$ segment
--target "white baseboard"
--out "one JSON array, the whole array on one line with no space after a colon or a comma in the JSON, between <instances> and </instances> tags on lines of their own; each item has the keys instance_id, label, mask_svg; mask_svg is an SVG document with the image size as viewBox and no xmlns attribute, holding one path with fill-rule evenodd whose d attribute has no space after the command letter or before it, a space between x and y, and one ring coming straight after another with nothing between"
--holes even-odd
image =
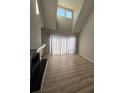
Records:
<instances>
[{"instance_id":1,"label":"white baseboard","mask_svg":"<svg viewBox=\"0 0 124 93\"><path fill-rule=\"evenodd\" d=\"M95 62L91 59L83 55L79 54L80 56L85 58L91 62L93 63Z\"/></svg>"}]
</instances>

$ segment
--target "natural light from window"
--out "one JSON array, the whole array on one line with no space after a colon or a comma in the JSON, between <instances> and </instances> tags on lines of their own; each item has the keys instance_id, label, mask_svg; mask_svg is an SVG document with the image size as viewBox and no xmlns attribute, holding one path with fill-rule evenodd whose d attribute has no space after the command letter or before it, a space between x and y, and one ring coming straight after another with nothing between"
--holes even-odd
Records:
<instances>
[{"instance_id":1,"label":"natural light from window","mask_svg":"<svg viewBox=\"0 0 124 93\"><path fill-rule=\"evenodd\" d=\"M50 54L54 56L57 55L71 54L75 54L76 50L76 37L74 36L67 36L57 35L51 34L50 37Z\"/></svg>"},{"instance_id":2,"label":"natural light from window","mask_svg":"<svg viewBox=\"0 0 124 93\"><path fill-rule=\"evenodd\" d=\"M36 15L39 15L39 9L37 0L36 1Z\"/></svg>"},{"instance_id":3,"label":"natural light from window","mask_svg":"<svg viewBox=\"0 0 124 93\"><path fill-rule=\"evenodd\" d=\"M73 15L71 10L60 7L58 7L57 10L57 16L61 16L67 18L72 19L72 17Z\"/></svg>"},{"instance_id":4,"label":"natural light from window","mask_svg":"<svg viewBox=\"0 0 124 93\"><path fill-rule=\"evenodd\" d=\"M57 15L60 16L65 16L65 10L63 8L59 7L58 6Z\"/></svg>"},{"instance_id":5,"label":"natural light from window","mask_svg":"<svg viewBox=\"0 0 124 93\"><path fill-rule=\"evenodd\" d=\"M70 18L71 20L72 16L72 11L66 11L66 18Z\"/></svg>"}]
</instances>

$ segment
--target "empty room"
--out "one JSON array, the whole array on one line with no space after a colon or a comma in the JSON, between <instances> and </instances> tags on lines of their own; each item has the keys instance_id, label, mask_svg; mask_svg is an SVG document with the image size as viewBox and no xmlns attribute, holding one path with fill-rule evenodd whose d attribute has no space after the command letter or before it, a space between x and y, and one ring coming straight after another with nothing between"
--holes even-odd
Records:
<instances>
[{"instance_id":1,"label":"empty room","mask_svg":"<svg viewBox=\"0 0 124 93\"><path fill-rule=\"evenodd\" d=\"M122 12L124 9L124 0L61 0L1 0L0 7L1 11L0 24L1 22L0 33L1 31L0 38L1 42L0 51L0 71L1 75L0 80L0 93L124 93L124 42L124 12Z\"/></svg>"},{"instance_id":2,"label":"empty room","mask_svg":"<svg viewBox=\"0 0 124 93\"><path fill-rule=\"evenodd\" d=\"M31 93L94 93L94 0L30 0L30 89Z\"/></svg>"}]
</instances>

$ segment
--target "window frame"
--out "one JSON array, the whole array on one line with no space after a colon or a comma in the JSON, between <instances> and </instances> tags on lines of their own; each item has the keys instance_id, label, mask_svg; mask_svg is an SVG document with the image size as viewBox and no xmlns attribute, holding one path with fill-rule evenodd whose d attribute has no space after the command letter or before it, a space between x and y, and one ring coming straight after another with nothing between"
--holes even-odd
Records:
<instances>
[{"instance_id":1,"label":"window frame","mask_svg":"<svg viewBox=\"0 0 124 93\"><path fill-rule=\"evenodd\" d=\"M65 10L65 12L64 12L64 16L60 16L60 17L63 17L67 19L72 19L73 20L73 13L74 12L73 9L66 8L60 5L57 6L57 12L58 12L58 8L63 8ZM72 12L72 18L68 18L68 17L66 17L66 11L69 11ZM58 13L57 13L58 14ZM57 16L58 16L58 15Z\"/></svg>"},{"instance_id":2,"label":"window frame","mask_svg":"<svg viewBox=\"0 0 124 93\"><path fill-rule=\"evenodd\" d=\"M65 17L66 10L65 9L61 7L57 7L57 11L57 16ZM58 11L59 8L64 10L64 16L60 15L58 15L59 14Z\"/></svg>"},{"instance_id":3,"label":"window frame","mask_svg":"<svg viewBox=\"0 0 124 93\"><path fill-rule=\"evenodd\" d=\"M73 13L72 15L72 11L68 10L66 10L65 17L71 19L72 19ZM70 14L68 16L68 12L69 13L71 13L71 17Z\"/></svg>"}]
</instances>

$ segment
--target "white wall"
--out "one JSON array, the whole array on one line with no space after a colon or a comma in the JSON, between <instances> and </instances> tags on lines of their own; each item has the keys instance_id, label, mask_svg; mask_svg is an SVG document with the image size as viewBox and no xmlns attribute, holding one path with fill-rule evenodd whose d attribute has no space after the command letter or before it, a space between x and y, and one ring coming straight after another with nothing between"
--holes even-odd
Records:
<instances>
[{"instance_id":1,"label":"white wall","mask_svg":"<svg viewBox=\"0 0 124 93\"><path fill-rule=\"evenodd\" d=\"M33 49L37 48L38 47L36 46L41 44L41 22L40 15L36 15L36 5L35 0L31 0L31 1L30 5L31 3L30 8L30 48Z\"/></svg>"},{"instance_id":2,"label":"white wall","mask_svg":"<svg viewBox=\"0 0 124 93\"><path fill-rule=\"evenodd\" d=\"M94 12L92 12L87 21L84 27L80 33L79 38L79 55L85 57L93 62L94 60Z\"/></svg>"}]
</instances>

